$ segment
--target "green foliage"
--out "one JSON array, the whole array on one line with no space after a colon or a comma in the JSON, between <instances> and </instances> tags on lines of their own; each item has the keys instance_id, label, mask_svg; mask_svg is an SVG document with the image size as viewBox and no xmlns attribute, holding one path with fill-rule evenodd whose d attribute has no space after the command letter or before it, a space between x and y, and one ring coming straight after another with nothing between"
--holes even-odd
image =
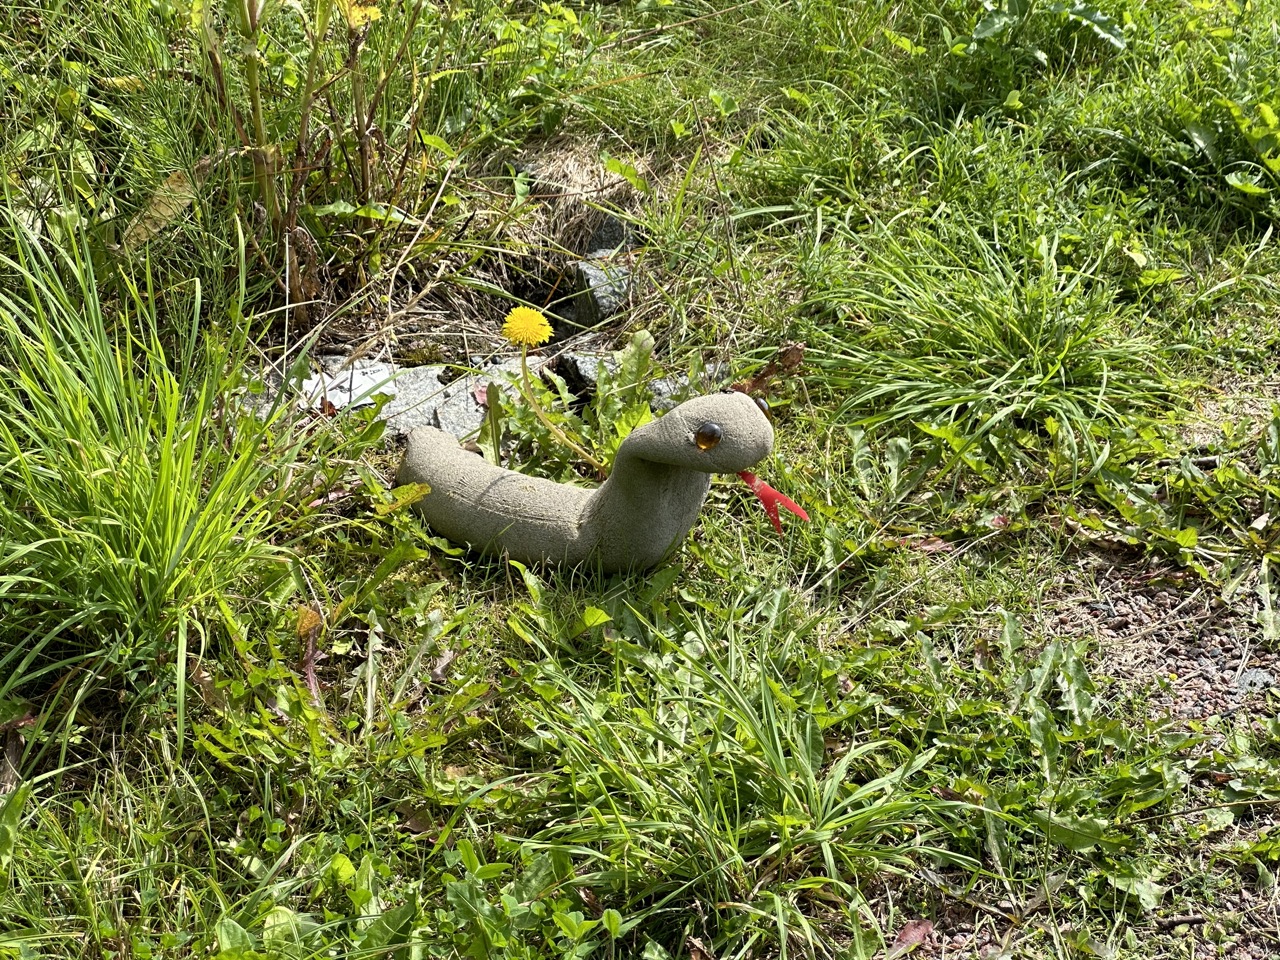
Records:
<instances>
[{"instance_id":1,"label":"green foliage","mask_svg":"<svg viewBox=\"0 0 1280 960\"><path fill-rule=\"evenodd\" d=\"M395 6L342 0L197 2L188 3L67 4L50 11L0 13L0 34L13 39L0 58L11 122L0 135L0 160L12 172L13 202L40 219L92 222L96 241L139 257L149 248L189 265L188 243L206 260L211 275L224 268L237 240L225 226L237 217L256 226L251 252L287 295L301 321L309 318L312 302L345 277L348 265L377 269L383 243L400 229L420 226L414 212L429 208L464 218L463 198L447 185L449 169L468 151L510 143L534 130L553 134L567 114L563 92L581 80L589 63L591 34L575 9L556 4L518 12L494 2L464 9L417 1ZM439 234L422 238L420 257L441 246ZM183 235L172 252L166 241L175 228ZM65 181L75 190L60 198L57 185Z\"/></svg>"},{"instance_id":2,"label":"green foliage","mask_svg":"<svg viewBox=\"0 0 1280 960\"><path fill-rule=\"evenodd\" d=\"M574 873L600 903L617 909L627 927L675 952L687 937L704 937L720 956L742 956L764 944L821 954L846 939L870 949L879 936L870 928L858 885L863 876L886 871L911 875L920 863L973 867L937 843L957 814L956 805L928 794L926 770L935 760L932 751L911 751L895 740L862 736L861 703L840 693L839 666L807 663L803 653L819 620L800 618L785 590L704 601L699 610L666 599L658 583L643 598L615 597L606 629L612 682L601 687L585 686L542 644L564 635L541 584L525 574L532 601L513 628L541 649L543 662L518 666L527 689L520 717L556 774L542 812L548 826L527 838L525 847L584 860Z\"/></svg>"},{"instance_id":3,"label":"green foliage","mask_svg":"<svg viewBox=\"0 0 1280 960\"><path fill-rule=\"evenodd\" d=\"M1106 430L1167 408L1172 384L1166 361L1178 347L1141 336L1142 319L1120 306L1096 279L1097 262L1074 267L1061 262L1059 237L1020 235L1016 227L998 241L967 227L950 247L944 240L914 233L901 238L885 228L870 235L846 235L819 251L814 263L812 304L828 309L835 322L814 332L821 346L815 352L827 384L845 397L839 411L868 423L907 422L949 444L955 459L983 473L985 462L1006 466L1051 458L1084 475L1105 458Z\"/></svg>"},{"instance_id":4,"label":"green foliage","mask_svg":"<svg viewBox=\"0 0 1280 960\"><path fill-rule=\"evenodd\" d=\"M13 943L28 956L68 955L78 948L106 954L123 945L142 956L178 950L199 951L227 959L272 956L318 957L333 949L408 957L410 943L422 944L422 909L414 885L397 881L384 860L362 848L362 835L294 837L267 853L255 840L283 837L287 828L269 796L240 793L225 784L201 797L185 779L158 768L88 788L85 800L49 797L25 820L26 833L13 864L17 881L0 926L0 948ZM222 850L205 849L203 860L192 840L199 829L220 837ZM229 815L236 827L225 832L214 818ZM80 854L93 855L94 870L81 869ZM197 763L189 770L201 779L211 772ZM56 910L58 919L41 921L40 914Z\"/></svg>"},{"instance_id":5,"label":"green foliage","mask_svg":"<svg viewBox=\"0 0 1280 960\"><path fill-rule=\"evenodd\" d=\"M575 896L573 868L567 849L559 847L533 853L521 862L518 875L508 878L514 864L503 862L485 862L469 840L459 839L456 848L445 855L446 872L443 876L446 905L434 911L438 931L452 946L450 955L478 958L529 958L549 954L564 957L583 957L593 954L600 940L616 940L624 927L618 910L609 909L590 919L585 915L581 899Z\"/></svg>"},{"instance_id":6,"label":"green foliage","mask_svg":"<svg viewBox=\"0 0 1280 960\"><path fill-rule=\"evenodd\" d=\"M854 684L852 695L874 709L882 725L918 732L916 748L936 751L931 767L941 795L968 802L973 813L953 834L952 849L965 849L965 840L984 850L986 866L1002 878L1015 916L1025 916L1044 895L1044 887L1023 888L1015 878L1053 863L1041 876L1059 910L1098 909L1138 912L1154 910L1163 900L1161 839L1151 829L1204 772L1227 760L1222 756L1196 758L1198 738L1152 719L1129 723L1116 717L1115 693L1096 685L1086 666L1087 647L1054 638L1035 651L1014 614L1004 610L967 645L956 628L971 619L963 605L935 605L921 615L872 623L872 642L843 668ZM1076 872L1087 879L1073 891L1058 888L1056 878ZM1274 778L1278 770L1268 767L1261 780ZM886 684L890 672L899 678Z\"/></svg>"},{"instance_id":7,"label":"green foliage","mask_svg":"<svg viewBox=\"0 0 1280 960\"><path fill-rule=\"evenodd\" d=\"M1274 107L1266 101L1255 104L1252 112L1246 111L1243 105L1234 101L1227 101L1226 105L1241 134L1256 153L1257 164L1249 165L1259 172L1255 175L1249 169L1232 171L1226 175L1229 183L1246 194L1254 196L1267 195L1269 189L1256 181L1260 178L1273 184L1280 184L1280 120Z\"/></svg>"},{"instance_id":8,"label":"green foliage","mask_svg":"<svg viewBox=\"0 0 1280 960\"><path fill-rule=\"evenodd\" d=\"M543 414L573 442L606 466L611 465L622 441L636 428L652 419L648 381L652 371L653 337L646 331L638 331L624 348L597 364L593 395L583 403L574 395L563 378L546 369L539 378L531 378L531 385ZM496 436L513 450L513 458L522 462L534 459L534 467L544 475L560 480L576 476L579 465L571 450L556 437L525 400L519 388L514 390L509 406L499 397L497 409L492 409L480 429L479 442L483 449L493 450ZM534 449L540 454L531 458Z\"/></svg>"},{"instance_id":9,"label":"green foliage","mask_svg":"<svg viewBox=\"0 0 1280 960\"><path fill-rule=\"evenodd\" d=\"M556 95L581 74L585 61L580 48L585 33L575 11L559 4L545 5L527 18L512 16L499 5L483 5L477 10L439 9L420 0L392 10L371 2L328 0L288 4L238 0L221 16L215 4L192 3L188 27L203 56L197 66L217 94L218 104L229 111L236 136L253 158L260 197L274 226L294 229L301 202L312 214L338 214L344 200L359 218L385 221L405 195L413 196L422 185L404 181L408 169L454 158L465 140L472 146L490 137L507 138L530 127L554 134L565 112ZM453 65L452 52L466 46L499 65L486 85L474 83L469 69ZM317 144L312 126L343 119L333 138ZM234 91L238 79L248 101L248 115L239 112ZM391 116L388 104L410 102L408 114ZM394 131L398 156L388 155L386 132ZM285 187L277 203L277 174L286 173ZM326 183L311 172L321 167L332 168ZM422 66L429 68L419 82L405 83Z\"/></svg>"},{"instance_id":10,"label":"green foliage","mask_svg":"<svg viewBox=\"0 0 1280 960\"><path fill-rule=\"evenodd\" d=\"M1071 516L1088 529L1175 559L1206 577L1225 575L1227 580L1246 576L1260 565L1270 565L1280 561L1277 545L1280 529L1280 409L1273 409L1269 421L1259 430L1228 426L1221 440L1202 453L1173 450L1153 436L1146 439L1155 446L1154 456L1138 458L1099 472L1094 484L1099 499L1112 509L1109 514L1068 508Z\"/></svg>"},{"instance_id":11,"label":"green foliage","mask_svg":"<svg viewBox=\"0 0 1280 960\"><path fill-rule=\"evenodd\" d=\"M282 575L287 554L272 539L299 506L297 497L331 470L323 461L309 459L308 438L275 407L258 420L234 398L246 387L243 332L233 330L226 341L197 335L202 306L197 282L189 299L190 321L176 349L161 341L156 292L145 273L139 283L120 277L121 298L107 298L83 240L64 249L40 242L10 219L18 258L0 261L14 285L0 296L0 530L0 589L7 611L0 629L0 697L41 699L43 716L65 711L103 683L138 689L177 685L180 723L188 658L210 642L231 597L261 578Z\"/></svg>"},{"instance_id":12,"label":"green foliage","mask_svg":"<svg viewBox=\"0 0 1280 960\"><path fill-rule=\"evenodd\" d=\"M1007 0L1002 4L991 4L985 14L974 26L970 40L970 44L1003 42L1014 43L1034 16L1058 16L1068 21L1083 25L1104 42L1119 50L1124 50L1128 44L1118 24L1097 6L1077 0L1070 2L1063 0L1042 5L1034 0ZM1032 55L1039 59L1046 59L1045 53L1036 50ZM965 45L962 38L952 48L953 52Z\"/></svg>"},{"instance_id":13,"label":"green foliage","mask_svg":"<svg viewBox=\"0 0 1280 960\"><path fill-rule=\"evenodd\" d=\"M733 158L732 169L742 180L745 189L762 204L762 209L747 214L768 215L788 212L791 205L803 207L833 201L842 204L858 204L885 147L884 138L887 119L883 114L896 110L890 105L865 103L848 91L826 83L805 83L783 89L784 102L761 121L758 136L770 146L762 151L739 150ZM780 209L772 210L766 205L777 205Z\"/></svg>"},{"instance_id":14,"label":"green foliage","mask_svg":"<svg viewBox=\"0 0 1280 960\"><path fill-rule=\"evenodd\" d=\"M819 952L834 938L875 939L866 928L856 884L860 877L887 869L911 873L918 858L931 862L964 862L939 847L933 818L945 816L946 806L922 791L920 773L933 759L929 751L912 757L893 741L843 742L839 707L814 697L810 677L791 680L748 669L731 646L719 662L694 638L687 635L682 646L651 654L632 644L616 644L623 675L613 690L590 691L553 670L534 668L529 678L550 706L531 712L547 748L557 751L571 778L562 823L540 832L531 843L593 851L582 878L642 930L673 948L684 937L710 931L716 951L741 956L753 942L780 945L797 938ZM696 925L681 921L697 903L726 905ZM772 876L787 876L785 884L768 885Z\"/></svg>"},{"instance_id":15,"label":"green foliage","mask_svg":"<svg viewBox=\"0 0 1280 960\"><path fill-rule=\"evenodd\" d=\"M21 819L31 792L30 785L24 784L5 795L0 805L0 893L7 893L11 882L11 874L14 852L18 844Z\"/></svg>"}]
</instances>

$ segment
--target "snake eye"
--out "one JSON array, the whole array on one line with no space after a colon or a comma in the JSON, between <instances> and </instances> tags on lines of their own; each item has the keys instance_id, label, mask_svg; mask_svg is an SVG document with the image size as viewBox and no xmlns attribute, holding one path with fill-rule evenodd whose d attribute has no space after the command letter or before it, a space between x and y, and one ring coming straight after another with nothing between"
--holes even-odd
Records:
<instances>
[{"instance_id":1,"label":"snake eye","mask_svg":"<svg viewBox=\"0 0 1280 960\"><path fill-rule=\"evenodd\" d=\"M710 450L718 444L723 436L723 429L718 423L708 421L702 424L694 434L695 443L700 450Z\"/></svg>"},{"instance_id":2,"label":"snake eye","mask_svg":"<svg viewBox=\"0 0 1280 960\"><path fill-rule=\"evenodd\" d=\"M772 416L770 406L767 400L762 397L753 397L754 400L757 406L768 419L772 420Z\"/></svg>"}]
</instances>

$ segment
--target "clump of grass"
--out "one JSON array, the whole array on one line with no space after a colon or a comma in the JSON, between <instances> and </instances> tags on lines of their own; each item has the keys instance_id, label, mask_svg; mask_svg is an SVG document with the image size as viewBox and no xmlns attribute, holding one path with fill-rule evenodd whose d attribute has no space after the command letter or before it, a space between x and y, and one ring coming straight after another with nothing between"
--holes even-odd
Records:
<instances>
[{"instance_id":1,"label":"clump of grass","mask_svg":"<svg viewBox=\"0 0 1280 960\"><path fill-rule=\"evenodd\" d=\"M156 293L143 275L141 287L125 278L119 297L111 298L100 288L83 237L61 249L40 242L10 221L17 256L0 260L11 281L0 295L0 588L5 610L0 632L0 697L40 698L47 712L70 696L73 703L103 683L147 689L174 676L179 690L179 722L188 653L209 639L210 616L219 617L229 595L287 556L273 541L292 490L287 473L298 466L304 436L284 428L279 409L261 421L238 411L226 398L240 379L247 346L241 329L223 338L202 334L199 283L193 284L189 322L175 346L161 342Z\"/></svg>"},{"instance_id":2,"label":"clump of grass","mask_svg":"<svg viewBox=\"0 0 1280 960\"><path fill-rule=\"evenodd\" d=\"M525 672L543 699L531 700L526 720L558 759L557 788L548 801L549 825L524 844L529 849L566 850L584 858L576 878L621 912L637 935L676 947L691 937L702 938L720 957L744 957L775 950L809 956L834 955L839 941L873 952L880 934L869 921L860 884L869 877L912 873L921 862L977 866L939 843L958 806L929 793L925 770L933 760L932 751L911 751L891 738L862 737L851 711L820 673L797 667L818 618L795 622L786 597L767 592L728 603L740 617L741 633L698 618L681 617L662 631L641 627L633 616L626 630L647 635L644 641L614 640L614 682L596 690L558 666L552 657Z\"/></svg>"},{"instance_id":3,"label":"clump of grass","mask_svg":"<svg viewBox=\"0 0 1280 960\"><path fill-rule=\"evenodd\" d=\"M1073 268L1060 266L1056 236L1022 237L1018 229L988 238L966 226L956 241L921 230L900 234L883 228L862 236L842 231L839 241L828 244L814 271L811 301L835 321L813 332L822 346L813 353L828 387L846 396L836 414L868 423L908 422L945 439L959 453L972 452L1002 464L1025 463L1053 450L1087 469L1103 459L1106 429L1149 420L1177 405L1177 395L1167 361L1182 346L1143 335L1148 319L1134 307L1117 302L1112 291L1092 280L1096 262Z\"/></svg>"}]
</instances>

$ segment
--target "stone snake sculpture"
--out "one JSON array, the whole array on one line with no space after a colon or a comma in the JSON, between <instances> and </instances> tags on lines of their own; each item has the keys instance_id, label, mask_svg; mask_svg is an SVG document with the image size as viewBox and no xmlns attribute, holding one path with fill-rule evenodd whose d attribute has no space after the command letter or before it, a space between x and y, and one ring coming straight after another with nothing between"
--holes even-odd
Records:
<instances>
[{"instance_id":1,"label":"stone snake sculpture","mask_svg":"<svg viewBox=\"0 0 1280 960\"><path fill-rule=\"evenodd\" d=\"M414 506L436 532L450 540L527 563L545 561L572 565L584 562L607 573L654 567L679 544L692 526L707 495L712 473L737 473L750 485L779 531L778 505L807 520L804 510L746 471L771 453L774 432L768 418L750 396L731 392L690 399L656 420L635 429L620 445L609 479L594 489L561 484L495 466L461 447L451 435L426 426L412 432L398 475L398 484L425 483L431 488Z\"/></svg>"}]
</instances>

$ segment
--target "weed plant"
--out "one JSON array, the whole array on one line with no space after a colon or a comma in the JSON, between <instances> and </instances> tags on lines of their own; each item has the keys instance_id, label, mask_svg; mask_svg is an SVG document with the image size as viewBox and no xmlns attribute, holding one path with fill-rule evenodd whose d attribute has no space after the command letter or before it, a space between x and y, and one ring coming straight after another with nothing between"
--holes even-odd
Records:
<instances>
[{"instance_id":1,"label":"weed plant","mask_svg":"<svg viewBox=\"0 0 1280 960\"><path fill-rule=\"evenodd\" d=\"M275 537L300 508L296 498L334 468L309 456L316 444L273 404L259 420L238 399L247 384L245 323L230 325L226 337L201 335L202 304L198 280L176 294L186 301L190 320L174 344L160 340L159 292L148 274L117 276L118 297L104 291L82 234L71 247L41 241L11 219L8 224L18 256L0 261L13 285L0 294L0 371L0 446L2 450L0 587L6 614L0 627L0 698L33 700L42 718L71 718L85 698L106 684L146 696L175 688L181 728L189 661L202 655L218 631L236 632L233 598L265 578L287 575L288 554Z\"/></svg>"}]
</instances>

